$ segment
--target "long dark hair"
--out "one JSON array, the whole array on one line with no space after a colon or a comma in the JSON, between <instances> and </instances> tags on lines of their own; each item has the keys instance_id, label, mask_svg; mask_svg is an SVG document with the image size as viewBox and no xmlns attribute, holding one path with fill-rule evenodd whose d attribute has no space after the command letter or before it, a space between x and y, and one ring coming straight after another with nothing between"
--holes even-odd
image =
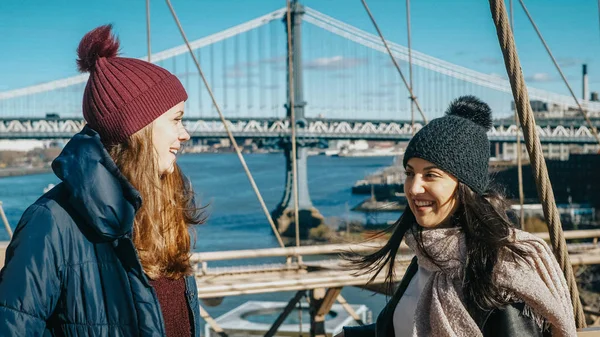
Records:
<instances>
[{"instance_id":1,"label":"long dark hair","mask_svg":"<svg viewBox=\"0 0 600 337\"><path fill-rule=\"evenodd\" d=\"M451 220L455 226L460 227L465 236L467 257L464 268L463 291L468 305L474 305L485 310L500 307L506 304L506 299L502 296L502 292L493 281L493 269L497 262L501 251L507 249L512 252L518 259L525 261L528 253L519 247L511 238L511 228L515 228L508 215L509 204L498 188L491 186L483 196L475 193L466 185L459 182L456 194L459 204ZM360 270L374 273L369 282L370 284L382 270L387 267L385 282L387 292L391 293L393 287L395 258L401 242L409 229L419 232L423 229L417 223L414 215L408 206L401 217L386 232L392 232L391 237L383 247L372 254L362 256L350 255L345 256L354 263L354 267ZM433 261L442 261L437 257L428 256L427 251L423 246L421 235L414 235L420 250Z\"/></svg>"}]
</instances>

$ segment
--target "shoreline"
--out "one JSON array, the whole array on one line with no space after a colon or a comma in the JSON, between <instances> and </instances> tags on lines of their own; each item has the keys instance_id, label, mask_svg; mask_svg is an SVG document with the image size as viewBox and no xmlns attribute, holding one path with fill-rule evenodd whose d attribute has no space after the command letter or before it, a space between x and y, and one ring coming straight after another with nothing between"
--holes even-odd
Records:
<instances>
[{"instance_id":1,"label":"shoreline","mask_svg":"<svg viewBox=\"0 0 600 337\"><path fill-rule=\"evenodd\" d=\"M40 174L48 173L52 172L51 167L28 167L24 168L22 167L18 167L4 168L0 169L0 178L11 177L24 176Z\"/></svg>"}]
</instances>

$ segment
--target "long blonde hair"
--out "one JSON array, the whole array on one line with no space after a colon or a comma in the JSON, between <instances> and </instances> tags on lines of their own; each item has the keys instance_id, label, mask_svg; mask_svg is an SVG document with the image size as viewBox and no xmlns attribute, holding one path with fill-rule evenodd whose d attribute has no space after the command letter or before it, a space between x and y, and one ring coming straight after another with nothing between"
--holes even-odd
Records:
<instances>
[{"instance_id":1,"label":"long blonde hair","mask_svg":"<svg viewBox=\"0 0 600 337\"><path fill-rule=\"evenodd\" d=\"M134 219L133 241L145 272L152 280L162 276L177 279L190 274L192 270L190 263L190 254L191 241L187 226L204 223L205 218L203 209L195 206L193 192L184 175L176 164L173 173L163 175L162 177L157 174L158 170L157 156L152 141L152 123L130 137L127 141L110 147L108 151L122 173L139 192L142 199L142 204Z\"/></svg>"}]
</instances>

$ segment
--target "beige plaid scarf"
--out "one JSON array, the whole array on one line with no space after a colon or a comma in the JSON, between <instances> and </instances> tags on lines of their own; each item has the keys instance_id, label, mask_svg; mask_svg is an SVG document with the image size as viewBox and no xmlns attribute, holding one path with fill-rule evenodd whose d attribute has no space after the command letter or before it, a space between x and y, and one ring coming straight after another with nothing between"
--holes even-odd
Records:
<instances>
[{"instance_id":1,"label":"beige plaid scarf","mask_svg":"<svg viewBox=\"0 0 600 337\"><path fill-rule=\"evenodd\" d=\"M465 236L459 228L422 230L423 246L430 256L436 257L436 264L420 252L412 231L408 231L405 237L406 243L417 254L419 266L433 272L421 295L416 307L414 336L482 336L481 332L465 306L462 288L462 276L466 255ZM516 302L524 302L526 306L524 313L536 318L539 325L549 324L553 336L576 336L573 311L567 284L560 268L548 245L541 239L529 233L514 229L513 237L524 250L531 253L527 260L528 264L514 259L511 252L505 251L500 254L499 263L495 266L493 280L505 293L507 299Z\"/></svg>"}]
</instances>

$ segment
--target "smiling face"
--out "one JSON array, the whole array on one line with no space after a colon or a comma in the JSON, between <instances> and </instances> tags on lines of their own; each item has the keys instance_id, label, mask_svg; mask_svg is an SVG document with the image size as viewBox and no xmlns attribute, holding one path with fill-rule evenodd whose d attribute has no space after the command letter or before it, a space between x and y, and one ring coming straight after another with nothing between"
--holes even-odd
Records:
<instances>
[{"instance_id":1,"label":"smiling face","mask_svg":"<svg viewBox=\"0 0 600 337\"><path fill-rule=\"evenodd\" d=\"M458 205L456 194L458 183L457 179L453 176L443 171L430 162L420 158L412 158L407 162L406 171L406 180L404 186L404 191L408 201L410 208L414 214L419 225L425 228L433 228L447 225L450 218L455 212Z\"/></svg>"},{"instance_id":2,"label":"smiling face","mask_svg":"<svg viewBox=\"0 0 600 337\"><path fill-rule=\"evenodd\" d=\"M185 129L182 122L184 111L184 102L180 102L156 119L152 125L152 141L157 157L157 164L160 176L173 172L177 154L181 149L181 144L190 139L190 136Z\"/></svg>"}]
</instances>

